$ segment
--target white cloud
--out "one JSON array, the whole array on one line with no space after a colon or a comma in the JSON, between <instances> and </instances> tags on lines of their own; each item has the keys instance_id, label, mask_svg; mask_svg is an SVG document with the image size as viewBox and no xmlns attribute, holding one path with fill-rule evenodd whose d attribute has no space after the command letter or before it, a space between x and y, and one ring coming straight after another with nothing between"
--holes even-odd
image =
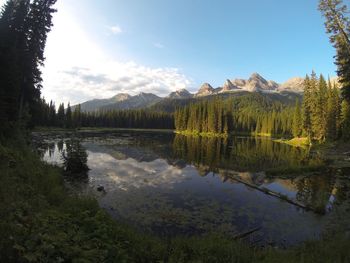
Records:
<instances>
[{"instance_id":1,"label":"white cloud","mask_svg":"<svg viewBox=\"0 0 350 263\"><path fill-rule=\"evenodd\" d=\"M107 27L110 33L114 35L116 35L122 33L123 31L120 26L116 25L112 26L109 26Z\"/></svg>"},{"instance_id":2,"label":"white cloud","mask_svg":"<svg viewBox=\"0 0 350 263\"><path fill-rule=\"evenodd\" d=\"M43 72L43 87L42 94L48 100L53 100L58 103L62 102L66 103L69 101L74 104L95 98L107 98L123 92L135 95L141 92L151 92L161 96L165 96L172 91L190 86L192 82L177 68L157 68L145 66L132 61L123 62L118 59L114 58L92 40L88 34L81 28L73 16L69 14L62 1L58 1L57 6L58 11L54 17L54 26L52 32L49 34L45 54L47 58Z\"/></svg>"},{"instance_id":3,"label":"white cloud","mask_svg":"<svg viewBox=\"0 0 350 263\"><path fill-rule=\"evenodd\" d=\"M160 43L154 43L154 45L153 43L154 47L161 49L165 48L164 47L164 45Z\"/></svg>"}]
</instances>

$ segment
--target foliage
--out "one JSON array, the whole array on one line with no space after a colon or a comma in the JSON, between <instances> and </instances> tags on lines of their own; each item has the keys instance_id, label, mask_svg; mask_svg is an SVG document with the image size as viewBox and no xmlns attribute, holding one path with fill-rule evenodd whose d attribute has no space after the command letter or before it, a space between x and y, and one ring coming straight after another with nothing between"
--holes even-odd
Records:
<instances>
[{"instance_id":1,"label":"foliage","mask_svg":"<svg viewBox=\"0 0 350 263\"><path fill-rule=\"evenodd\" d=\"M137 128L142 129L146 128L161 129L173 129L174 125L173 114L169 113L141 109L137 110L110 110L91 112L82 112L80 105L75 106L74 109L68 104L67 109L63 109L65 104L61 103L56 114L55 106L52 102L47 103L43 98L40 103L40 109L34 124L38 126L54 127L69 128L67 129L85 127L101 127L124 128Z\"/></svg>"},{"instance_id":2,"label":"foliage","mask_svg":"<svg viewBox=\"0 0 350 263\"><path fill-rule=\"evenodd\" d=\"M326 20L325 23L327 33L330 34L330 40L336 50L335 63L338 68L337 72L340 79L339 80L342 86L343 95L346 100L350 101L350 20L348 7L343 3L343 0L320 0L319 9L322 13Z\"/></svg>"},{"instance_id":3,"label":"foliage","mask_svg":"<svg viewBox=\"0 0 350 263\"><path fill-rule=\"evenodd\" d=\"M175 126L178 131L189 131L194 133L227 134L231 132L243 133L268 134L266 135L276 134L290 136L292 128L293 107L271 99L266 95L255 93L224 99L204 100L176 110L175 115Z\"/></svg>"},{"instance_id":4,"label":"foliage","mask_svg":"<svg viewBox=\"0 0 350 263\"><path fill-rule=\"evenodd\" d=\"M72 140L66 142L66 148L62 153L62 157L64 165L65 172L68 174L73 175L78 175L82 176L86 174L89 169L87 165L87 154L85 150L77 139L70 139Z\"/></svg>"},{"instance_id":5,"label":"foliage","mask_svg":"<svg viewBox=\"0 0 350 263\"><path fill-rule=\"evenodd\" d=\"M41 72L40 68L43 64L44 60L44 49L46 42L47 35L51 28L52 13L56 11L51 7L57 0L36 0L32 1L26 0L20 1L12 0L8 0L0 15L0 78L1 82L0 97L0 120L2 124L0 130L1 133L11 136L11 130L22 125L27 125L32 116L36 114L37 104L40 99L41 80Z\"/></svg>"},{"instance_id":6,"label":"foliage","mask_svg":"<svg viewBox=\"0 0 350 263\"><path fill-rule=\"evenodd\" d=\"M341 121L340 116L340 96L337 85L330 82L330 79L327 83L322 75L318 78L315 72L312 71L311 78L307 75L304 82L304 94L301 112L302 126L302 135L312 140L323 142L326 140L334 140L339 138Z\"/></svg>"}]
</instances>

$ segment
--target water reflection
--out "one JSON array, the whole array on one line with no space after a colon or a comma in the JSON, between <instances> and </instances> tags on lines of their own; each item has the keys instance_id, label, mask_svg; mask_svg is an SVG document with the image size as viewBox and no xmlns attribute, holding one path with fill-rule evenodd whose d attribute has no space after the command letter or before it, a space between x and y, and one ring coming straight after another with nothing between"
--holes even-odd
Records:
<instances>
[{"instance_id":1,"label":"water reflection","mask_svg":"<svg viewBox=\"0 0 350 263\"><path fill-rule=\"evenodd\" d=\"M122 159L117 159L108 154L103 153L89 152L89 167L96 173L105 173L113 183L109 186L113 188L107 190L112 190L116 187L121 190L128 191L132 189L138 189L146 187L171 187L175 184L183 181L185 176L185 172L176 167L169 165L165 159L158 159L148 162L141 162L132 158Z\"/></svg>"},{"instance_id":2,"label":"water reflection","mask_svg":"<svg viewBox=\"0 0 350 263\"><path fill-rule=\"evenodd\" d=\"M199 167L203 166L203 173L215 171L219 168L224 168L244 172L263 171L269 168L276 167L284 167L310 164L316 162L322 161L316 158L311 158L308 150L289 146L284 144L274 143L269 138L247 137L234 137L229 139L225 139L214 137L196 137L176 135L173 146L176 157L181 158Z\"/></svg>"},{"instance_id":3,"label":"water reflection","mask_svg":"<svg viewBox=\"0 0 350 263\"><path fill-rule=\"evenodd\" d=\"M308 150L295 148L286 145L275 143L268 139L236 137L228 139L175 136L171 134L131 133L113 133L108 135L82 137L78 147L87 151L88 179L86 185L80 184L80 191L94 195L99 199L100 205L108 210L114 217L135 225L144 231L150 231L164 235L197 234L221 231L226 234L231 235L259 226L262 230L250 237L253 240L274 241L279 244L292 244L308 239L318 237L322 232L332 213L328 213L334 205L349 200L349 189L330 171L318 174L296 177L292 179L280 178L267 178L263 170L274 167L291 167L323 162L321 158L309 154ZM61 138L53 141L47 140L46 150L42 143L43 159L60 165L59 153L67 151L69 147L69 139ZM250 185L268 189L311 207L316 211L327 214L323 216L305 210L248 186ZM100 193L96 191L98 185L103 185L106 192Z\"/></svg>"},{"instance_id":4,"label":"water reflection","mask_svg":"<svg viewBox=\"0 0 350 263\"><path fill-rule=\"evenodd\" d=\"M57 145L58 150L62 153L61 156L65 173L65 174L70 180L74 180L79 179L79 180L87 178L88 174L89 168L87 164L87 160L88 154L84 148L81 144L79 140L74 138L69 140L65 142L65 149L63 149L64 144L62 142L58 142Z\"/></svg>"}]
</instances>

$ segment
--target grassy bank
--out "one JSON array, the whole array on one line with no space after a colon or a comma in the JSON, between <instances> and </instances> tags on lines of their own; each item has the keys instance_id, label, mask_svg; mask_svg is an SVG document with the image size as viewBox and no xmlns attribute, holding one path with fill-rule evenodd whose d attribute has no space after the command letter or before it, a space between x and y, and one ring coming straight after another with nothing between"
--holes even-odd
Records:
<instances>
[{"instance_id":1,"label":"grassy bank","mask_svg":"<svg viewBox=\"0 0 350 263\"><path fill-rule=\"evenodd\" d=\"M177 134L188 136L195 136L210 137L214 137L225 138L229 136L229 134L225 133L219 133L205 132L191 131L187 130L185 131L175 131L176 135Z\"/></svg>"},{"instance_id":2,"label":"grassy bank","mask_svg":"<svg viewBox=\"0 0 350 263\"><path fill-rule=\"evenodd\" d=\"M310 146L312 145L309 139L307 138L294 138L289 140L283 139L277 139L273 141L275 142L282 143L297 147L301 147L305 148Z\"/></svg>"},{"instance_id":3,"label":"grassy bank","mask_svg":"<svg viewBox=\"0 0 350 263\"><path fill-rule=\"evenodd\" d=\"M22 142L18 141L0 144L0 213L1 217L0 228L0 262L333 262L346 262L350 260L349 241L343 237L335 237L330 241L317 241L304 244L296 248L285 250L251 248L242 242L215 235L187 238L178 238L171 240L165 240L140 233L129 227L112 220L106 212L98 207L97 202L92 199L68 195L64 187L61 170L41 162L36 154Z\"/></svg>"}]
</instances>

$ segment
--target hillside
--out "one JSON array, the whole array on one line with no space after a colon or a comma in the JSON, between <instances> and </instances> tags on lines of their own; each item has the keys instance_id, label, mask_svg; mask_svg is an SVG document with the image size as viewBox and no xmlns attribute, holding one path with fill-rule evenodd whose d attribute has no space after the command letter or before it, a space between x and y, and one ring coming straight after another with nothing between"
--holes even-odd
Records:
<instances>
[{"instance_id":1,"label":"hillside","mask_svg":"<svg viewBox=\"0 0 350 263\"><path fill-rule=\"evenodd\" d=\"M218 98L222 99L235 98L243 97L243 98L247 99L251 98L253 100L257 100L259 97L265 101L276 102L281 103L287 105L294 105L296 100L297 99L301 100L302 96L301 94L291 92L275 93L252 93L245 91L230 93L217 94L217 95L186 99L173 99L167 98L163 99L150 107L151 110L169 112L174 112L177 108L187 106L187 105L205 100L212 100Z\"/></svg>"}]
</instances>

